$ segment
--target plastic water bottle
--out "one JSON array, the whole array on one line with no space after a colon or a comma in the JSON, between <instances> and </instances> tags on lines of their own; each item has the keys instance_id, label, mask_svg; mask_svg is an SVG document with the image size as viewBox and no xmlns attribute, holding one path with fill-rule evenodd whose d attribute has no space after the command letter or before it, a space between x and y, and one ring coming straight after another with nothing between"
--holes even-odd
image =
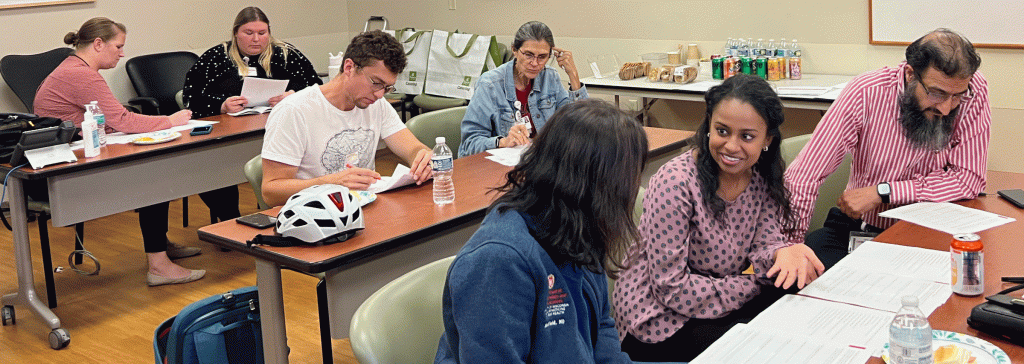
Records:
<instances>
[{"instance_id":1,"label":"plastic water bottle","mask_svg":"<svg viewBox=\"0 0 1024 364\"><path fill-rule=\"evenodd\" d=\"M85 117L81 125L83 138L84 150L84 156L88 158L95 157L100 154L100 140L96 121L89 110L86 104L87 110L84 114Z\"/></svg>"},{"instance_id":2,"label":"plastic water bottle","mask_svg":"<svg viewBox=\"0 0 1024 364\"><path fill-rule=\"evenodd\" d=\"M96 122L98 131L100 144L98 145L101 147L106 146L107 142L105 131L105 116L102 112L98 105L98 101L93 101L88 105L86 105L86 113L92 115Z\"/></svg>"},{"instance_id":3,"label":"plastic water bottle","mask_svg":"<svg viewBox=\"0 0 1024 364\"><path fill-rule=\"evenodd\" d=\"M436 145L433 149L433 156L431 160L431 165L433 172L433 200L435 204L440 205L448 204L453 202L455 198L455 191L452 179L453 169L453 157L452 152L445 143L445 137L436 137L435 141Z\"/></svg>"},{"instance_id":4,"label":"plastic water bottle","mask_svg":"<svg viewBox=\"0 0 1024 364\"><path fill-rule=\"evenodd\" d=\"M903 296L902 301L902 307L897 313L890 326L889 363L894 364L933 364L932 340L932 331L927 319L918 307L918 298L914 296Z\"/></svg>"}]
</instances>

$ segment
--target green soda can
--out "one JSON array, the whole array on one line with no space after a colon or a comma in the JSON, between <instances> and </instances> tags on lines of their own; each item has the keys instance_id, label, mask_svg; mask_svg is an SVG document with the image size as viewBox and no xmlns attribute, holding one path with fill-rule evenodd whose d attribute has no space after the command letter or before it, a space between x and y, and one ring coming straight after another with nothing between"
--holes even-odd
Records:
<instances>
[{"instance_id":1,"label":"green soda can","mask_svg":"<svg viewBox=\"0 0 1024 364\"><path fill-rule=\"evenodd\" d=\"M714 58L710 61L712 61L712 75L713 79L720 80L724 79L723 66L723 58Z\"/></svg>"},{"instance_id":2,"label":"green soda can","mask_svg":"<svg viewBox=\"0 0 1024 364\"><path fill-rule=\"evenodd\" d=\"M741 72L745 74L753 74L752 69L752 61L750 57L741 57Z\"/></svg>"},{"instance_id":3,"label":"green soda can","mask_svg":"<svg viewBox=\"0 0 1024 364\"><path fill-rule=\"evenodd\" d=\"M767 80L767 59L764 57L760 57L755 60L756 66L756 75L762 78Z\"/></svg>"}]
</instances>

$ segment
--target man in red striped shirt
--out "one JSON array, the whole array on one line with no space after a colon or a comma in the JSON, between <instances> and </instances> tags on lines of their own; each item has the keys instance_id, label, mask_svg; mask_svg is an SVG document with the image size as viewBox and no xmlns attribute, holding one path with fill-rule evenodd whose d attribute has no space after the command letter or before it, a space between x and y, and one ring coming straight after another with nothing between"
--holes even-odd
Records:
<instances>
[{"instance_id":1,"label":"man in red striped shirt","mask_svg":"<svg viewBox=\"0 0 1024 364\"><path fill-rule=\"evenodd\" d=\"M851 80L817 125L812 137L785 173L786 184L792 194L791 201L793 212L798 219L796 229L788 236L792 243L804 242L819 187L825 178L836 170L847 153L852 154L851 174L846 189L829 215L824 227L806 236L806 242L828 268L846 255L851 231L879 232L893 224L895 220L879 217L877 213L897 206L924 201L941 202L974 198L985 188L987 155L991 118L986 80L978 70L981 60L971 43L964 37L948 29L938 29L913 42L906 50L906 61L894 67L887 67L863 74Z\"/></svg>"}]
</instances>

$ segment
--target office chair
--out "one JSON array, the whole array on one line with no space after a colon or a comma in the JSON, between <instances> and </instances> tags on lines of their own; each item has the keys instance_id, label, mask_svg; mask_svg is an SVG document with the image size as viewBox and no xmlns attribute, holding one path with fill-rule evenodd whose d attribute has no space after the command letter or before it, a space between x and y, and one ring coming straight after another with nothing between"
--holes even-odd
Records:
<instances>
[{"instance_id":1,"label":"office chair","mask_svg":"<svg viewBox=\"0 0 1024 364\"><path fill-rule=\"evenodd\" d=\"M29 113L33 112L33 103L36 91L44 79L70 55L74 53L74 49L67 47L61 47L42 53L31 55L9 55L0 59L0 71L3 75L3 79L25 106Z\"/></svg>"},{"instance_id":2,"label":"office chair","mask_svg":"<svg viewBox=\"0 0 1024 364\"><path fill-rule=\"evenodd\" d=\"M455 256L438 260L411 271L392 281L367 298L354 314L351 321L349 337L353 353L360 363L432 363L437 351L438 341L444 331L442 319L442 298L447 272Z\"/></svg>"},{"instance_id":3,"label":"office chair","mask_svg":"<svg viewBox=\"0 0 1024 364\"><path fill-rule=\"evenodd\" d=\"M458 150L461 143L461 123L468 106L463 106L446 109L433 111L418 115L410 119L406 124L407 128L414 134L419 141L431 148L435 145L435 138L439 136L445 137L447 146L453 151L453 157L458 158Z\"/></svg>"},{"instance_id":4,"label":"office chair","mask_svg":"<svg viewBox=\"0 0 1024 364\"><path fill-rule=\"evenodd\" d=\"M70 55L75 52L72 48L62 47L41 53L32 55L9 55L0 59L0 73L7 84L21 101L29 112L33 112L33 102L37 90L46 77ZM27 211L33 213L38 222L47 296L47 303L50 308L56 308L57 304L47 223L50 218L50 206L48 202L28 200ZM82 243L84 236L84 223L77 223L75 227L76 231L75 246L76 251L84 249ZM82 264L82 254L75 254L75 264Z\"/></svg>"},{"instance_id":5,"label":"office chair","mask_svg":"<svg viewBox=\"0 0 1024 364\"><path fill-rule=\"evenodd\" d=\"M195 53L184 51L157 53L133 57L126 62L125 68L131 82L138 96L131 99L127 102L145 115L170 115L182 109L177 97L183 88L187 71L195 64L199 57ZM182 197L182 207L183 227L187 227L189 219L188 197ZM215 223L216 219L211 213L211 223Z\"/></svg>"},{"instance_id":6,"label":"office chair","mask_svg":"<svg viewBox=\"0 0 1024 364\"><path fill-rule=\"evenodd\" d=\"M310 275L319 279L317 290L318 311L321 339L322 354L324 363L333 363L332 340L331 342L329 313L327 303L326 282L324 273L315 273ZM243 165L243 172L255 195L257 203L259 209L263 210L271 208L263 199L261 186L262 184L262 160L261 155L257 155Z\"/></svg>"},{"instance_id":7,"label":"office chair","mask_svg":"<svg viewBox=\"0 0 1024 364\"><path fill-rule=\"evenodd\" d=\"M836 206L836 202L844 191L849 179L851 160L851 156L847 154L834 173L827 177L819 188L818 194L808 232L812 232L823 227L823 224L831 207ZM787 167L793 162L806 143L810 140L812 134L807 134L784 139L780 145L780 150Z\"/></svg>"}]
</instances>

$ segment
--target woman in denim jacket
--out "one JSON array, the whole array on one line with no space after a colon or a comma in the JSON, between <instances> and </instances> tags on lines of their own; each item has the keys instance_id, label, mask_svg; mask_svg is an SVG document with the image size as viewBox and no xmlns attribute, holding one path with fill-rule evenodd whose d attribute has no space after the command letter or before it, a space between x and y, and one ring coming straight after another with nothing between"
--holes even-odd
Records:
<instances>
[{"instance_id":1,"label":"woman in denim jacket","mask_svg":"<svg viewBox=\"0 0 1024 364\"><path fill-rule=\"evenodd\" d=\"M532 21L520 26L512 42L513 60L481 75L463 120L461 128L462 139L459 150L461 157L500 147L511 147L527 144L558 108L570 102L588 97L586 90L581 83L571 52L555 47L551 30L542 22ZM563 89L557 70L545 66L550 58L556 58L558 65L568 74L570 91Z\"/></svg>"}]
</instances>

